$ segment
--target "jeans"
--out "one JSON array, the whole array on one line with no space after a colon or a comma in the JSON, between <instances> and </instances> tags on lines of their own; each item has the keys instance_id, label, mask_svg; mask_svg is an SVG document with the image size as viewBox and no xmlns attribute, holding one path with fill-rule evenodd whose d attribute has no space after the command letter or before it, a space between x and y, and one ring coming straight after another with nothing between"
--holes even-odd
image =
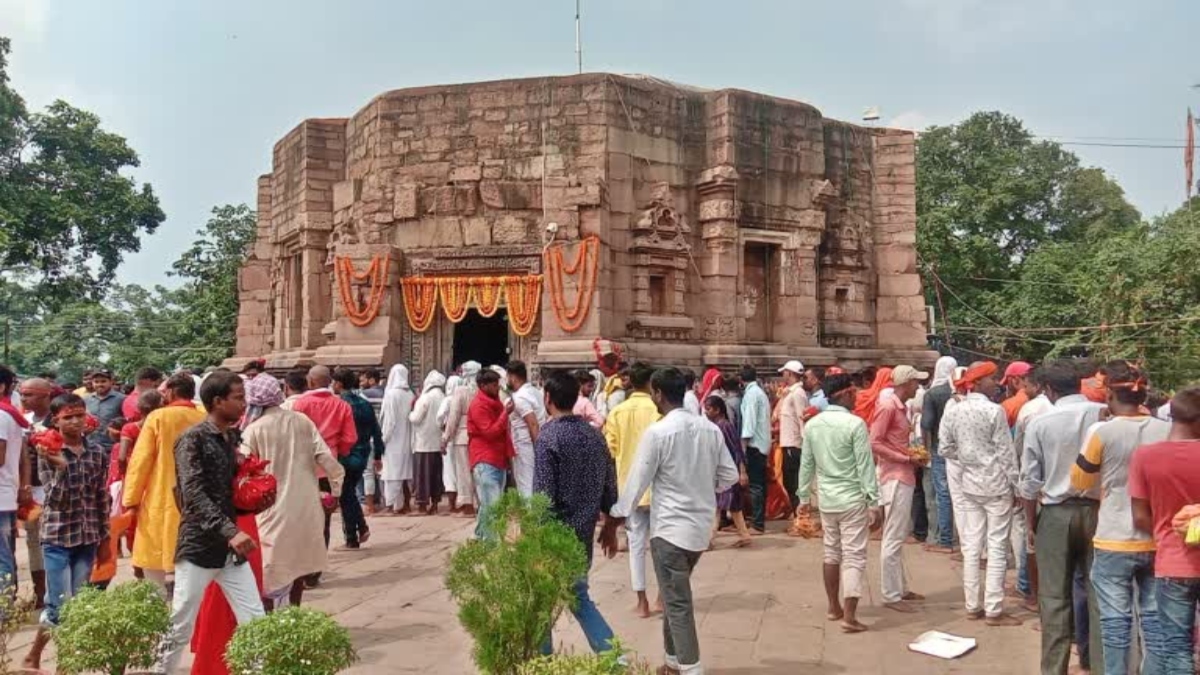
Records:
<instances>
[{"instance_id":1,"label":"jeans","mask_svg":"<svg viewBox=\"0 0 1200 675\"><path fill-rule=\"evenodd\" d=\"M1192 675L1194 671L1194 661L1193 642L1197 604L1200 599L1200 578L1157 578L1156 595L1161 631L1159 663L1160 668L1158 672L1164 675Z\"/></svg>"},{"instance_id":2,"label":"jeans","mask_svg":"<svg viewBox=\"0 0 1200 675\"><path fill-rule=\"evenodd\" d=\"M796 494L798 487L802 448L794 447L785 447L783 451L782 483L790 501L792 512L799 505L799 499Z\"/></svg>"},{"instance_id":3,"label":"jeans","mask_svg":"<svg viewBox=\"0 0 1200 675\"><path fill-rule=\"evenodd\" d=\"M475 530L475 539L483 539L491 537L484 527L485 517L492 505L499 501L504 491L506 479L506 474L504 470L483 462L479 462L473 467L472 471L479 500L479 508L476 515L477 524Z\"/></svg>"},{"instance_id":4,"label":"jeans","mask_svg":"<svg viewBox=\"0 0 1200 675\"><path fill-rule=\"evenodd\" d=\"M362 482L363 470L343 465L345 469L345 474L342 492L339 498L342 515L343 531L346 545L350 547L358 546L362 536L369 531L363 513L362 505L359 501L353 487Z\"/></svg>"},{"instance_id":5,"label":"jeans","mask_svg":"<svg viewBox=\"0 0 1200 675\"><path fill-rule=\"evenodd\" d=\"M1017 580L1016 585L1018 592L1027 597L1031 595L1031 590L1028 560L1030 552L1028 545L1028 531L1023 506L1017 506L1013 511L1012 525L1010 536L1010 543L1015 559L1017 574Z\"/></svg>"},{"instance_id":6,"label":"jeans","mask_svg":"<svg viewBox=\"0 0 1200 675\"><path fill-rule=\"evenodd\" d=\"M176 578L172 604L171 628L160 648L161 659L152 672L173 675L185 650L190 646L198 613L207 588L213 581L221 588L238 624L242 624L264 615L264 609L251 564L244 563L236 564L234 556L230 553L224 566L219 568L208 568L199 566L186 560L178 560L175 573ZM352 496L354 490L347 490Z\"/></svg>"},{"instance_id":7,"label":"jeans","mask_svg":"<svg viewBox=\"0 0 1200 675\"><path fill-rule=\"evenodd\" d=\"M920 467L915 467L915 479L914 494L912 506L912 518L913 524L912 535L914 539L923 542L927 540L929 532L929 521L925 495L924 478L924 469Z\"/></svg>"},{"instance_id":8,"label":"jeans","mask_svg":"<svg viewBox=\"0 0 1200 675\"><path fill-rule=\"evenodd\" d=\"M43 543L42 545L46 576L46 588L45 607L40 620L42 626L53 627L58 625L60 610L65 601L73 597L84 584L89 580L95 558L97 545L93 544L65 547Z\"/></svg>"},{"instance_id":9,"label":"jeans","mask_svg":"<svg viewBox=\"0 0 1200 675\"><path fill-rule=\"evenodd\" d=\"M936 503L937 535L937 545L948 548L954 546L954 533L955 529L952 502L948 484L945 458L937 454L936 450L932 450L931 469L933 487Z\"/></svg>"},{"instance_id":10,"label":"jeans","mask_svg":"<svg viewBox=\"0 0 1200 675\"><path fill-rule=\"evenodd\" d=\"M13 536L15 524L15 511L0 512L0 532L4 535L0 545L0 591L5 591L15 586L16 582L16 565L14 548L15 540Z\"/></svg>"},{"instance_id":11,"label":"jeans","mask_svg":"<svg viewBox=\"0 0 1200 675\"><path fill-rule=\"evenodd\" d=\"M1116 552L1097 549L1094 553L1091 575L1100 617L1104 668L1106 673L1115 674L1138 671L1129 662L1132 634L1133 605L1136 600L1144 651L1141 673L1158 673L1157 655L1163 653L1160 643L1161 635L1157 605L1154 571L1154 552Z\"/></svg>"},{"instance_id":12,"label":"jeans","mask_svg":"<svg viewBox=\"0 0 1200 675\"><path fill-rule=\"evenodd\" d=\"M610 649L610 643L614 636L613 632L589 595L588 581L586 577L575 582L574 589L577 601L577 606L571 610L582 629L592 651L598 653ZM552 635L548 635L541 649L542 654L548 655L553 653Z\"/></svg>"},{"instance_id":13,"label":"jeans","mask_svg":"<svg viewBox=\"0 0 1200 675\"><path fill-rule=\"evenodd\" d=\"M766 485L767 457L754 447L748 447L746 451L746 470L748 475L751 510L749 519L751 527L761 531L765 529Z\"/></svg>"},{"instance_id":14,"label":"jeans","mask_svg":"<svg viewBox=\"0 0 1200 675\"><path fill-rule=\"evenodd\" d=\"M1091 633L1089 619L1089 599L1088 594L1090 581L1084 568L1077 568L1075 574L1072 586L1072 608L1074 620L1074 641L1078 649L1079 663L1083 668L1091 669Z\"/></svg>"},{"instance_id":15,"label":"jeans","mask_svg":"<svg viewBox=\"0 0 1200 675\"><path fill-rule=\"evenodd\" d=\"M701 673L699 644L696 627L690 577L701 556L701 552L690 551L680 548L660 537L651 539L650 546L656 575L663 598L663 628L665 659L668 666L676 669L683 675Z\"/></svg>"}]
</instances>

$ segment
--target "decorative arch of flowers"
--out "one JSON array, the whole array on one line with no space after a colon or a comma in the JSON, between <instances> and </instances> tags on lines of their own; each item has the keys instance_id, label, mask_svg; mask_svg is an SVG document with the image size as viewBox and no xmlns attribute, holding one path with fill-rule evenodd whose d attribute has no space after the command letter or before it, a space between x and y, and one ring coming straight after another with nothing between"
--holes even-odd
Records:
<instances>
[{"instance_id":1,"label":"decorative arch of flowers","mask_svg":"<svg viewBox=\"0 0 1200 675\"><path fill-rule=\"evenodd\" d=\"M506 301L510 326L517 336L526 336L532 331L540 311L542 275L504 275L500 276L467 276L407 277L401 280L406 316L411 328L418 332L425 332L432 324L440 298L443 315L452 323L461 322L473 305L484 318L494 316L502 302Z\"/></svg>"},{"instance_id":2,"label":"decorative arch of flowers","mask_svg":"<svg viewBox=\"0 0 1200 675\"><path fill-rule=\"evenodd\" d=\"M563 253L564 244L551 245L544 253L546 275L552 306L558 324L566 333L573 333L581 328L590 313L598 276L600 240L595 234L584 237L579 243L572 262L568 264ZM568 301L564 285L564 277L575 277L575 296Z\"/></svg>"},{"instance_id":3,"label":"decorative arch of flowers","mask_svg":"<svg viewBox=\"0 0 1200 675\"><path fill-rule=\"evenodd\" d=\"M378 317L387 287L387 278L390 262L386 256L378 255L372 257L366 272L359 272L350 258L345 256L335 257L335 274L344 314L353 325L360 327L368 325ZM357 298L353 287L363 282L368 282L367 298L363 298L362 285L358 286Z\"/></svg>"}]
</instances>

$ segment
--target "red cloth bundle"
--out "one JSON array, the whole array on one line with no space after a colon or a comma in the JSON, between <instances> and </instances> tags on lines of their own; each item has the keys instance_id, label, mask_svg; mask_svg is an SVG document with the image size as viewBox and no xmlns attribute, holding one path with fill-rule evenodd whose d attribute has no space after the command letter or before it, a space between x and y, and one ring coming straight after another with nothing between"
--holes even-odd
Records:
<instances>
[{"instance_id":1,"label":"red cloth bundle","mask_svg":"<svg viewBox=\"0 0 1200 675\"><path fill-rule=\"evenodd\" d=\"M276 501L278 489L276 478L264 470L270 462L254 456L244 459L239 465L234 482L234 506L240 512L257 514L271 507Z\"/></svg>"},{"instance_id":2,"label":"red cloth bundle","mask_svg":"<svg viewBox=\"0 0 1200 675\"><path fill-rule=\"evenodd\" d=\"M323 510L327 513L332 513L337 510L339 499L328 492L320 492L320 498Z\"/></svg>"},{"instance_id":3,"label":"red cloth bundle","mask_svg":"<svg viewBox=\"0 0 1200 675\"><path fill-rule=\"evenodd\" d=\"M43 450L46 454L56 455L61 453L64 446L64 440L61 434L55 429L49 429L32 434L30 438L31 445L38 449Z\"/></svg>"},{"instance_id":4,"label":"red cloth bundle","mask_svg":"<svg viewBox=\"0 0 1200 675\"><path fill-rule=\"evenodd\" d=\"M85 426L84 430L85 434L89 434L98 430L100 425L98 418L88 414L85 419Z\"/></svg>"}]
</instances>

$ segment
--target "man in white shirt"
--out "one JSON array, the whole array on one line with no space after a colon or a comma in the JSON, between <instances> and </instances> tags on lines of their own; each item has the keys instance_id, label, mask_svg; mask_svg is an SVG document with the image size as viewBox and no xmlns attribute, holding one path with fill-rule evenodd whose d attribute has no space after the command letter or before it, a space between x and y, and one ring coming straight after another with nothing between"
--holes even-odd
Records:
<instances>
[{"instance_id":1,"label":"man in white shirt","mask_svg":"<svg viewBox=\"0 0 1200 675\"><path fill-rule=\"evenodd\" d=\"M7 592L16 582L15 542L12 537L14 530L20 474L21 455L24 447L25 428L18 421L20 414L9 400L16 386L16 377L14 372L6 366L0 366L0 395L6 403L0 411L0 590Z\"/></svg>"},{"instance_id":2,"label":"man in white shirt","mask_svg":"<svg viewBox=\"0 0 1200 675\"><path fill-rule=\"evenodd\" d=\"M615 523L631 513L647 489L652 487L651 520L651 552L664 606L665 672L693 675L702 673L689 576L708 546L717 493L726 490L738 480L738 473L719 429L702 417L691 414L683 409L686 387L683 374L677 369L669 368L657 371L651 379L652 397L664 417L646 429L639 444L632 468L618 503L609 513L614 518L606 520L603 537L615 537Z\"/></svg>"},{"instance_id":3,"label":"man in white shirt","mask_svg":"<svg viewBox=\"0 0 1200 675\"><path fill-rule=\"evenodd\" d=\"M684 408L689 412L696 415L702 415L702 410L701 403L696 392L697 380L696 373L689 368L682 371L684 375L686 388L684 403Z\"/></svg>"},{"instance_id":4,"label":"man in white shirt","mask_svg":"<svg viewBox=\"0 0 1200 675\"><path fill-rule=\"evenodd\" d=\"M797 495L798 479L800 470L805 411L808 407L808 397L803 385L805 369L800 360L789 360L778 372L782 377L786 387L785 392L777 405L779 425L780 444L784 453L782 472L782 478L785 490L791 500L791 510L795 510L799 503Z\"/></svg>"},{"instance_id":5,"label":"man in white shirt","mask_svg":"<svg viewBox=\"0 0 1200 675\"><path fill-rule=\"evenodd\" d=\"M528 381L527 366L521 361L511 361L506 367L507 382L512 395L507 405L509 414L510 432L517 455L513 463L513 469L518 491L523 497L530 497L533 493L535 454L534 448L541 425L545 423L547 415L544 403L544 395Z\"/></svg>"},{"instance_id":6,"label":"man in white shirt","mask_svg":"<svg viewBox=\"0 0 1200 675\"><path fill-rule=\"evenodd\" d=\"M1019 626L1022 621L1003 612L1004 586L1009 532L1014 508L1014 495L1020 476L1004 409L990 399L998 387L995 376L999 368L992 362L981 362L972 365L956 384L967 395L954 406L948 406L940 422L938 451L944 458L957 460L961 467L960 487L963 521L960 525L963 554L963 585L968 618L974 620L986 617L987 624L993 626ZM987 572L984 607L979 606L979 564L985 541L987 545Z\"/></svg>"}]
</instances>

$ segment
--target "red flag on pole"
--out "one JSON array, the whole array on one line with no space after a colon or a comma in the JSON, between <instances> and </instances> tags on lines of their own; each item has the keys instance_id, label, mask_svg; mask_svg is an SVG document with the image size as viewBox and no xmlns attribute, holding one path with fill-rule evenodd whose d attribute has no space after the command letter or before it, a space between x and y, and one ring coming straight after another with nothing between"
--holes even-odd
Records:
<instances>
[{"instance_id":1,"label":"red flag on pole","mask_svg":"<svg viewBox=\"0 0 1200 675\"><path fill-rule=\"evenodd\" d=\"M1187 117L1187 124L1184 163L1185 161L1186 189L1187 199L1190 200L1192 192L1194 177L1195 133L1195 121L1192 112L1189 107Z\"/></svg>"}]
</instances>

